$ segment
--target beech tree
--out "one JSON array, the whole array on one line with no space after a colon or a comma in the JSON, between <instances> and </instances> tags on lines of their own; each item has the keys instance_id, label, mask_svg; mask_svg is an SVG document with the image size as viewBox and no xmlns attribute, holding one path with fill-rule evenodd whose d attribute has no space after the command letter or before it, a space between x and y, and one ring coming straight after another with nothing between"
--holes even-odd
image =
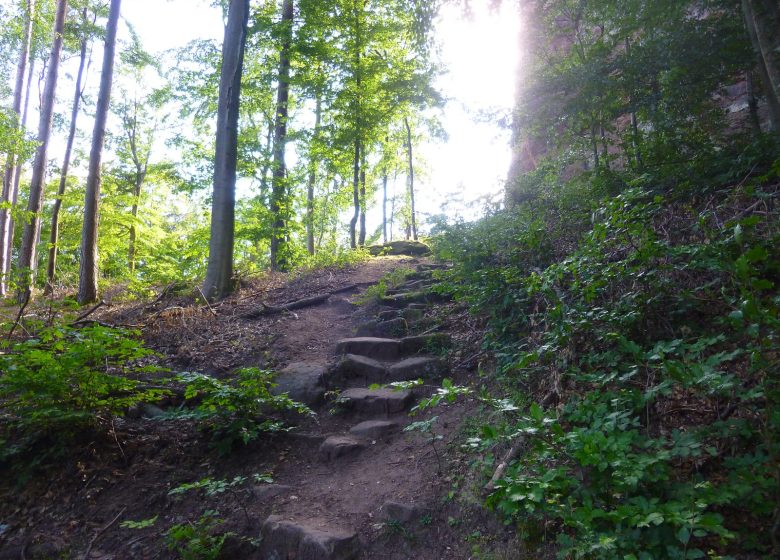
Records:
<instances>
[{"instance_id":1,"label":"beech tree","mask_svg":"<svg viewBox=\"0 0 780 560\"><path fill-rule=\"evenodd\" d=\"M35 7L35 0L27 0L24 16L24 29L17 68L13 98L13 111L17 120L14 127L17 131L21 129L22 109L22 99L24 87L26 70L31 49L31 44L33 29L33 19ZM10 268L12 238L11 233L11 224L12 218L10 208L1 208L0 213L0 297L7 294L7 274ZM1 203L8 205L15 203L17 191L13 186L18 185L15 178L17 167L16 154L10 151L6 156L5 171L3 176Z\"/></svg>"},{"instance_id":2,"label":"beech tree","mask_svg":"<svg viewBox=\"0 0 780 560\"><path fill-rule=\"evenodd\" d=\"M59 227L59 216L62 205L62 201L66 188L74 143L77 129L77 121L79 113L81 99L84 92L82 83L87 59L87 52L89 44L89 34L87 30L88 18L88 11L85 7L82 12L80 49L79 54L79 64L76 78L74 95L72 105L70 124L57 195L52 212L47 269L46 292L50 294L53 289L56 273L56 264L58 251Z\"/></svg>"},{"instance_id":3,"label":"beech tree","mask_svg":"<svg viewBox=\"0 0 780 560\"><path fill-rule=\"evenodd\" d=\"M230 0L227 23L222 51L222 61L217 118L216 145L210 241L207 275L202 290L208 299L217 299L227 296L233 290L233 258L235 227L235 191L238 148L238 124L242 74L249 14L249 0Z\"/></svg>"},{"instance_id":4,"label":"beech tree","mask_svg":"<svg viewBox=\"0 0 780 560\"><path fill-rule=\"evenodd\" d=\"M113 80L114 60L117 30L121 7L121 0L111 0L106 32L103 61L90 156L85 198L84 219L82 231L80 272L78 300L81 305L95 301L98 294L98 229L102 155Z\"/></svg>"},{"instance_id":5,"label":"beech tree","mask_svg":"<svg viewBox=\"0 0 780 560\"><path fill-rule=\"evenodd\" d=\"M280 52L277 93L277 102L274 129L273 162L273 180L270 210L273 216L270 250L271 268L275 270L286 270L289 266L289 257L285 246L288 233L285 227L290 209L290 201L285 153L287 141L290 87L291 46L293 37L294 0L282 0L281 29L282 38Z\"/></svg>"},{"instance_id":6,"label":"beech tree","mask_svg":"<svg viewBox=\"0 0 780 560\"><path fill-rule=\"evenodd\" d=\"M36 254L42 210L48 148L51 132L58 76L68 4L67 0L58 0L54 29L54 34L41 105L38 133L39 146L36 152L33 166L27 210L30 217L24 229L18 264L20 299L30 299L34 275L37 263Z\"/></svg>"}]
</instances>

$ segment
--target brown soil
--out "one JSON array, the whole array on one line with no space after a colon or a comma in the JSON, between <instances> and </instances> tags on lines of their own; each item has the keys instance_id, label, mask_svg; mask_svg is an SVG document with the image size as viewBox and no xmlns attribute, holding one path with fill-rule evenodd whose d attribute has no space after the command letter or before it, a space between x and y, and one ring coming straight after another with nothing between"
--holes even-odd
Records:
<instances>
[{"instance_id":1,"label":"brown soil","mask_svg":"<svg viewBox=\"0 0 780 560\"><path fill-rule=\"evenodd\" d=\"M5 479L0 485L0 558L85 558L122 559L177 558L166 548L163 535L173 524L194 523L204 511L215 510L224 522L218 530L255 539L264 520L271 514L315 525L358 531L366 559L407 559L524 558L510 530L505 529L480 507L481 497L474 489L484 482L484 473L469 467L459 449L466 425L481 405L466 399L434 411L437 431L444 439L437 444L443 471L431 443L419 434L402 433L374 443L358 454L323 464L318 457L319 443L329 435L342 434L360 420L350 415L333 413L331 403L318 410L317 420L302 421L292 434L269 436L240 449L225 459L210 449L208 439L192 425L145 419L120 418L104 441L86 441L52 467L26 481ZM195 370L226 375L237 366L258 365L281 367L294 361L332 361L337 340L350 336L372 311L354 303L359 294L393 268L425 262L406 258L380 258L346 271L325 271L292 278L277 275L246 282L237 295L212 308L190 297L165 296L153 304L135 304L99 310L93 317L109 324L140 324L149 346L161 352L172 370ZM428 312L428 320L445 324L458 344L449 357L451 365L469 362L452 373L457 383L475 385L476 360L465 360L477 354L481 334L475 319L452 305L442 305ZM171 488L208 477L218 480L271 472L275 485L248 483L209 498L202 490L171 497ZM359 288L334 296L325 304L258 320L241 319L240 315L262 304L273 305L354 285ZM388 500L413 504L429 512L419 523L399 524L380 522L380 508ZM260 558L236 538L228 540L222 558ZM159 517L151 528L131 529L120 526L123 521ZM411 421L403 415L397 419L406 425Z\"/></svg>"}]
</instances>

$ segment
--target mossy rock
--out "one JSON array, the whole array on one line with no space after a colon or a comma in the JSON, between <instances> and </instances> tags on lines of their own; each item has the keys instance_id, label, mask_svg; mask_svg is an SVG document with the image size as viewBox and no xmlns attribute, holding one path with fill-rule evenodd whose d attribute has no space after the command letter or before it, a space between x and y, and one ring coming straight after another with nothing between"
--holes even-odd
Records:
<instances>
[{"instance_id":1,"label":"mossy rock","mask_svg":"<svg viewBox=\"0 0 780 560\"><path fill-rule=\"evenodd\" d=\"M374 256L402 256L422 256L430 254L430 247L424 243L417 241L398 240L382 245L375 245L368 248L369 252Z\"/></svg>"}]
</instances>

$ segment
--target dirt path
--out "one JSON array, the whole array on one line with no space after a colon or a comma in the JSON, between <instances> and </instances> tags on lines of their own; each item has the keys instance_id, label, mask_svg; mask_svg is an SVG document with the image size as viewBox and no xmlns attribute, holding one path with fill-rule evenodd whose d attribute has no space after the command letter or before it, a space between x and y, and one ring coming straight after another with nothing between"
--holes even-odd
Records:
<instances>
[{"instance_id":1,"label":"dirt path","mask_svg":"<svg viewBox=\"0 0 780 560\"><path fill-rule=\"evenodd\" d=\"M427 305L417 296L392 308L356 306L357 296L391 270L402 266L423 269L420 278L429 278L426 261L407 259L375 259L354 270L301 278L291 282L244 287L243 292L221 306L215 319L206 307L189 308L169 321L150 322L144 334L149 342L168 353L172 364L219 372L238 365L272 364L279 369L301 362L322 370L310 391L318 418L303 423L295 432L265 438L224 458L212 452L204 435L191 426L143 418L118 421L112 441L75 451L47 480L33 479L21 491L3 488L13 498L0 505L0 558L81 558L89 547L91 559L150 559L179 557L166 549L164 534L175 525L196 529L204 511L215 511L222 523L210 530L230 533L220 558L309 560L469 558L481 535L491 534L491 548L509 537L478 506L478 495L470 508L451 500L470 474L457 461L456 441L463 422L474 410L474 403L464 402L436 410L435 433L442 438L433 449L429 437L401 431L409 422L432 418L431 412L412 419L406 414L413 403L434 390L443 375L469 375L450 371L444 346L411 347L400 343L394 352L356 343L341 349L358 356L345 364L336 344L383 311L384 322L371 325L380 331L402 314L408 318L406 335L418 334L446 321L445 306ZM240 315L262 303L275 304L338 289L357 283L361 288L334 295L324 304L256 321L242 320ZM370 393L369 382L426 377L426 385L407 396ZM169 490L205 478L229 481L242 476L247 481L212 495L196 490L174 497ZM113 310L112 320L138 320L138 309ZM153 526L137 529L122 526L121 521L157 518ZM397 363L428 356L429 361L398 370ZM274 482L252 483L254 475L269 473ZM160 310L145 308L145 316L160 317ZM181 307L170 301L160 303L166 310Z\"/></svg>"}]
</instances>

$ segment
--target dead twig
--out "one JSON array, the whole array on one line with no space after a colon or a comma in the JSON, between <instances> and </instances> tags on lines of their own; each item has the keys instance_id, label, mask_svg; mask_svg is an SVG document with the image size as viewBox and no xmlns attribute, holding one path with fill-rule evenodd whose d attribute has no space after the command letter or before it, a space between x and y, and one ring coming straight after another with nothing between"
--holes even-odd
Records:
<instances>
[{"instance_id":1,"label":"dead twig","mask_svg":"<svg viewBox=\"0 0 780 560\"><path fill-rule=\"evenodd\" d=\"M490 480L483 488L485 491L492 492L495 488L495 484L503 477L504 473L510 462L516 458L520 453L524 442L524 438L519 438L512 446L494 472L494 473Z\"/></svg>"},{"instance_id":2,"label":"dead twig","mask_svg":"<svg viewBox=\"0 0 780 560\"><path fill-rule=\"evenodd\" d=\"M97 532L90 542L84 554L83 559L88 560L92 549L94 545L101 536L111 527L117 522L122 515L127 509L127 505L120 510L120 511L110 522Z\"/></svg>"},{"instance_id":3,"label":"dead twig","mask_svg":"<svg viewBox=\"0 0 780 560\"><path fill-rule=\"evenodd\" d=\"M82 321L91 315L95 312L102 307L107 305L105 301L103 299L87 311L81 315L76 318L70 325L74 325Z\"/></svg>"},{"instance_id":4,"label":"dead twig","mask_svg":"<svg viewBox=\"0 0 780 560\"><path fill-rule=\"evenodd\" d=\"M255 319L264 316L273 315L317 305L326 301L331 298L332 293L322 295L314 296L277 306L270 306L260 301L262 308L251 311L239 316L245 319Z\"/></svg>"},{"instance_id":5,"label":"dead twig","mask_svg":"<svg viewBox=\"0 0 780 560\"><path fill-rule=\"evenodd\" d=\"M196 287L199 293L206 304L209 310L214 317L218 316L216 312L210 303L201 289L200 286Z\"/></svg>"},{"instance_id":6,"label":"dead twig","mask_svg":"<svg viewBox=\"0 0 780 560\"><path fill-rule=\"evenodd\" d=\"M25 298L20 308L15 321L10 330L6 338L9 342L13 334L20 323L26 308L30 302L30 293L28 290L25 294Z\"/></svg>"}]
</instances>

